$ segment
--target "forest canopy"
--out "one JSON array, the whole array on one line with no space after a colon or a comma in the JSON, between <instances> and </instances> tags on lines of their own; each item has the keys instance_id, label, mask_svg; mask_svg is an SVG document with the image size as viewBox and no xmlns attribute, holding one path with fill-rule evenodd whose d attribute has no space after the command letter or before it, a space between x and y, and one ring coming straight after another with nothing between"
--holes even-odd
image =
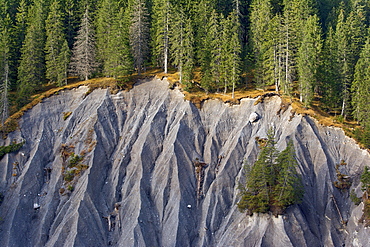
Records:
<instances>
[{"instance_id":1,"label":"forest canopy","mask_svg":"<svg viewBox=\"0 0 370 247\"><path fill-rule=\"evenodd\" d=\"M135 72L140 74L149 67L161 67L166 74L171 67L178 71L183 88L190 91L195 88L209 92L230 92L251 85L259 89L273 88L283 94L298 97L305 107L310 107L314 99L319 99L324 108L343 117L356 119L363 128L361 135L364 140L370 140L370 37L369 33L370 13L370 1L363 0L153 0L0 0L0 102L1 124L9 115L9 95L16 98L12 104L23 105L43 83L52 82L60 86L66 84L69 76L77 76L84 80L94 77L123 77ZM194 82L195 71L198 81Z\"/></svg>"}]
</instances>

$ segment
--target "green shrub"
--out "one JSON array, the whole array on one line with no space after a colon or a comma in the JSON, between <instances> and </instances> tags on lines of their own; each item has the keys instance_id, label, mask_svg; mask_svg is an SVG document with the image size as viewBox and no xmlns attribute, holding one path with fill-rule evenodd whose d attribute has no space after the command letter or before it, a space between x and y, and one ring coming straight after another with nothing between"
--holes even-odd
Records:
<instances>
[{"instance_id":1,"label":"green shrub","mask_svg":"<svg viewBox=\"0 0 370 247\"><path fill-rule=\"evenodd\" d=\"M78 165L80 161L81 162L83 159L83 157L75 154L73 153L72 152L69 164L69 167L74 167Z\"/></svg>"},{"instance_id":2,"label":"green shrub","mask_svg":"<svg viewBox=\"0 0 370 247\"><path fill-rule=\"evenodd\" d=\"M75 174L75 170L69 170L65 172L64 176L64 180L67 182L71 182L74 178Z\"/></svg>"},{"instance_id":3,"label":"green shrub","mask_svg":"<svg viewBox=\"0 0 370 247\"><path fill-rule=\"evenodd\" d=\"M350 193L350 198L352 202L356 205L359 205L360 204L362 200L361 197L357 197L356 193L355 192L353 188Z\"/></svg>"},{"instance_id":4,"label":"green shrub","mask_svg":"<svg viewBox=\"0 0 370 247\"><path fill-rule=\"evenodd\" d=\"M73 192L74 188L74 186L72 185L68 185L67 189L72 192Z\"/></svg>"},{"instance_id":5,"label":"green shrub","mask_svg":"<svg viewBox=\"0 0 370 247\"><path fill-rule=\"evenodd\" d=\"M24 144L26 142L24 141L20 143L14 143L10 145L6 146L0 146L0 160L5 154L18 151Z\"/></svg>"}]
</instances>

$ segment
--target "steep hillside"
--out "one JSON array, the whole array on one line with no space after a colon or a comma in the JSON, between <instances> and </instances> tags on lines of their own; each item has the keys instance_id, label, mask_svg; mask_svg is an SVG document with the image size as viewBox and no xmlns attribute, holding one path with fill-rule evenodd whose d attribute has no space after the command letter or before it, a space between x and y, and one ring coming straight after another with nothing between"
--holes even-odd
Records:
<instances>
[{"instance_id":1,"label":"steep hillside","mask_svg":"<svg viewBox=\"0 0 370 247\"><path fill-rule=\"evenodd\" d=\"M43 101L24 114L20 122L20 130L11 133L2 145L8 144L14 140L26 142L19 152L7 154L0 162L0 191L5 195L0 208L0 246L222 246L365 246L370 236L370 230L357 223L362 214L363 203L356 207L350 200L348 192L337 189L333 184L337 180L335 166L343 159L347 164L343 171L353 179L353 186L360 196L359 175L365 166L370 164L369 153L361 149L339 129L319 126L312 118L297 115L293 116L289 109L278 113L281 101L277 96L270 97L255 105L255 99L243 99L240 105L229 106L217 100L206 101L200 110L184 99L180 91L168 89L168 82L156 79L140 82L129 92L123 92L113 95L108 90L98 89L87 95L87 87L64 91ZM301 205L289 207L285 216L255 215L251 217L238 211L236 205L239 199L237 186L243 175L243 161L254 163L258 154L258 144L255 137L264 138L269 127L275 127L279 150L285 148L288 140L293 140L304 181L305 195ZM257 113L260 119L254 122L249 118Z\"/></svg>"}]
</instances>

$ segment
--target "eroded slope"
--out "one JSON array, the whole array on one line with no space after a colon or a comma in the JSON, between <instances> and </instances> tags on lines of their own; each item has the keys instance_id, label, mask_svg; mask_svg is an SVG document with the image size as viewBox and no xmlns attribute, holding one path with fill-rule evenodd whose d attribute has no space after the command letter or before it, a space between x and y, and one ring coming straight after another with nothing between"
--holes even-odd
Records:
<instances>
[{"instance_id":1,"label":"eroded slope","mask_svg":"<svg viewBox=\"0 0 370 247\"><path fill-rule=\"evenodd\" d=\"M365 246L368 242L370 231L357 223L362 211L362 204L356 207L350 200L347 192L342 192L332 185L336 178L335 165L343 159L347 162L346 171L354 180L353 188L360 194L359 175L365 165L369 165L369 154L360 148L339 129L319 126L309 117L292 116L290 110L277 114L280 107L280 99L276 97L267 98L264 102L256 105L254 99L246 99L236 106L228 106L217 100L206 101L200 111L184 99L182 94L175 90L168 90L167 82L154 79L145 81L130 91L111 95L108 90L96 90L86 96L86 87L63 92L44 101L25 114L20 123L21 130L10 134L6 142L25 139L26 143L19 152L6 155L0 162L0 191L4 192L4 201L0 206L0 246L245 246L352 246ZM268 215L256 215L249 217L239 212L235 206L238 199L238 182L243 176L243 162L254 162L259 154L256 137L264 138L269 127L275 127L279 150L284 149L288 140L293 140L303 177L306 191L302 205L290 207L285 216L276 218ZM66 183L65 176L71 152L85 156L71 181ZM250 117L255 111L262 118L251 124ZM198 160L205 163L198 169L193 164ZM72 112L68 119L63 119L67 112ZM34 203L41 206L34 210Z\"/></svg>"}]
</instances>

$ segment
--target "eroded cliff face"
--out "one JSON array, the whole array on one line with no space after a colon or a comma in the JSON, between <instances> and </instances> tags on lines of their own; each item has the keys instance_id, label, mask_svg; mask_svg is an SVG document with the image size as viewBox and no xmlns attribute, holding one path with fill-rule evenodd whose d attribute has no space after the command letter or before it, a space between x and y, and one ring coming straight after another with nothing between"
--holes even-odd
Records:
<instances>
[{"instance_id":1,"label":"eroded cliff face","mask_svg":"<svg viewBox=\"0 0 370 247\"><path fill-rule=\"evenodd\" d=\"M339 129L320 126L309 117L292 116L290 109L277 115L281 102L279 97L271 97L256 105L254 99L243 99L240 105L230 106L216 100L205 101L201 111L183 99L183 95L177 90L169 90L167 82L155 79L145 81L135 86L133 90L112 95L108 90L96 90L86 96L87 88L83 87L61 93L43 101L23 116L20 123L20 130L10 134L4 144L23 139L27 141L19 152L6 155L0 162L0 190L5 196L0 208L0 246L232 246L368 246L370 231L357 222L362 214L363 203L356 207L350 200L348 192L342 192L332 185L336 178L335 164L345 159L347 166L342 169L354 179L352 187L360 194L359 176L364 166L370 164L369 153L361 149ZM293 140L305 188L305 194L302 204L290 207L285 216L257 215L249 216L238 211L236 205L239 199L237 186L243 175L243 161L253 163L259 154L256 137L263 138L271 126L275 127L278 150L284 149L289 139ZM77 168L68 168L72 152L85 155ZM70 170L75 170L70 182L66 182L65 173ZM255 112L261 117L258 121L251 123L250 115ZM67 111L72 113L67 119L63 119ZM194 167L194 162L205 163Z\"/></svg>"}]
</instances>

